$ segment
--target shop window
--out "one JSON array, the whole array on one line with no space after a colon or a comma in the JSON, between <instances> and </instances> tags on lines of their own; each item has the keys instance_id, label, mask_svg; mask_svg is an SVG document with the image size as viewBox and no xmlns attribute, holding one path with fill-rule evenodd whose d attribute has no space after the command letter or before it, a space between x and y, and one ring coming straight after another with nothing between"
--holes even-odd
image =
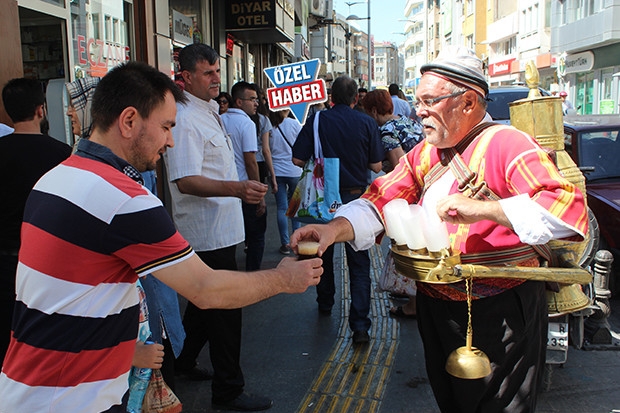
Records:
<instances>
[{"instance_id":1,"label":"shop window","mask_svg":"<svg viewBox=\"0 0 620 413\"><path fill-rule=\"evenodd\" d=\"M576 77L576 98L573 103L576 109L579 114L593 114L594 88L594 72L585 72L583 73L578 73Z\"/></svg>"},{"instance_id":2,"label":"shop window","mask_svg":"<svg viewBox=\"0 0 620 413\"><path fill-rule=\"evenodd\" d=\"M62 42L64 27L60 19L20 7L20 32L22 51L22 58L24 77L38 79L46 83L49 79L65 78L66 61Z\"/></svg>"},{"instance_id":3,"label":"shop window","mask_svg":"<svg viewBox=\"0 0 620 413\"><path fill-rule=\"evenodd\" d=\"M94 76L102 77L113 67L130 59L132 49L129 42L132 37L129 32L132 28L132 17L130 13L131 7L126 7L125 0L71 0L72 48L75 65L73 69L75 77Z\"/></svg>"},{"instance_id":4,"label":"shop window","mask_svg":"<svg viewBox=\"0 0 620 413\"><path fill-rule=\"evenodd\" d=\"M191 32L191 36L194 43L203 43L203 37L202 32L203 28L202 15L201 0L169 0L169 4L170 8L169 13L172 17L173 10L184 15L185 16L191 18L193 23ZM179 44L178 46L184 46Z\"/></svg>"},{"instance_id":5,"label":"shop window","mask_svg":"<svg viewBox=\"0 0 620 413\"><path fill-rule=\"evenodd\" d=\"M62 7L64 7L65 3L65 1L63 0L42 0L46 3L48 3Z\"/></svg>"}]
</instances>

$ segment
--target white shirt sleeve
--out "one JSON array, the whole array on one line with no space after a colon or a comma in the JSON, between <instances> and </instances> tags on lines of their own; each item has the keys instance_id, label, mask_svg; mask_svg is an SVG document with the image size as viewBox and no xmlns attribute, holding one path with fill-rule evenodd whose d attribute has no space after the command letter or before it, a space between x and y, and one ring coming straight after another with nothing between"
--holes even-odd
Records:
<instances>
[{"instance_id":1,"label":"white shirt sleeve","mask_svg":"<svg viewBox=\"0 0 620 413\"><path fill-rule=\"evenodd\" d=\"M343 217L350 222L354 230L355 238L349 243L355 251L365 250L371 248L375 242L377 235L384 231L384 227L382 221L377 213L371 203L363 199L358 199L344 205L338 209L335 215L337 217Z\"/></svg>"},{"instance_id":2,"label":"white shirt sleeve","mask_svg":"<svg viewBox=\"0 0 620 413\"><path fill-rule=\"evenodd\" d=\"M508 219L511 223L515 232L520 238L521 242L532 245L538 245L547 243L550 239L560 239L575 235L576 233L574 229L550 213L541 206L529 198L528 194L523 194L512 197L499 200L501 206Z\"/></svg>"}]
</instances>

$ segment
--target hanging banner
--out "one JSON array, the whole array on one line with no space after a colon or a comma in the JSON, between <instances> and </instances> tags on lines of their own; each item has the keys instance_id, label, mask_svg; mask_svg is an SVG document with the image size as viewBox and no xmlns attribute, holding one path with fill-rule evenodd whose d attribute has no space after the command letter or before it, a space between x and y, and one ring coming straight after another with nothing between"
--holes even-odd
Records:
<instances>
[{"instance_id":1,"label":"hanging banner","mask_svg":"<svg viewBox=\"0 0 620 413\"><path fill-rule=\"evenodd\" d=\"M327 93L325 83L323 79L317 79L320 63L319 59L308 60L264 69L264 72L271 82L276 87L267 89L267 97L270 109L276 111L290 109L294 116L300 124L304 124L308 113L309 107L313 104L323 102L327 100Z\"/></svg>"}]
</instances>

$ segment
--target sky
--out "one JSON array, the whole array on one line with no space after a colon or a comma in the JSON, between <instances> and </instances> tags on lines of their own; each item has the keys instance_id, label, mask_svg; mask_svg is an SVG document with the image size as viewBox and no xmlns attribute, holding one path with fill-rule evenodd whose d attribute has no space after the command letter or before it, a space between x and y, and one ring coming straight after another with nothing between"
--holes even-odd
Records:
<instances>
[{"instance_id":1,"label":"sky","mask_svg":"<svg viewBox=\"0 0 620 413\"><path fill-rule=\"evenodd\" d=\"M406 22L397 20L404 19L404 10L407 0L369 0L371 9L371 35L373 35L375 41L391 41L400 45L404 40L404 36L400 34L396 34L393 32L403 32L405 23ZM334 9L345 18L350 15L356 15L361 18L367 17L368 11L368 6L365 0L334 0ZM362 20L350 23L356 25L363 31L367 31L367 20ZM357 3L349 7L346 3Z\"/></svg>"}]
</instances>

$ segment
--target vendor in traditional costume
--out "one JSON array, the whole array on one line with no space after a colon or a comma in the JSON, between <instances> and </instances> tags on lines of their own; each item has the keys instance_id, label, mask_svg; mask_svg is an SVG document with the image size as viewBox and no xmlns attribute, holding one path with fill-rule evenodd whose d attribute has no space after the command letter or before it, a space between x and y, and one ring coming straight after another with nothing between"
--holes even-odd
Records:
<instances>
[{"instance_id":1,"label":"vendor in traditional costume","mask_svg":"<svg viewBox=\"0 0 620 413\"><path fill-rule=\"evenodd\" d=\"M560 174L552 160L533 138L513 127L490 123L486 108L488 89L481 60L470 50L460 47L448 47L432 62L421 67L422 77L416 92L415 107L424 127L426 139L403 158L391 173L376 179L361 198L340 208L335 219L327 225L307 225L296 231L290 239L294 250L299 240L312 238L320 242L319 254L334 242L349 241L355 249L368 249L384 232L383 208L391 199L400 198L423 207L429 220L444 221L447 226L452 251L461 251L461 263L474 263L489 266L517 265L534 267L548 258L546 244L551 239L583 241L587 229L588 219L583 194ZM444 370L448 356L465 343L468 317L465 282L446 284L418 283L417 313L419 330L424 344L427 374L441 412L534 412L545 360L547 320L547 304L544 282L502 278L488 278L473 281L472 297L473 345L486 353L491 361L492 373L481 379L469 380L453 377ZM418 227L407 231L421 231Z\"/></svg>"}]
</instances>

